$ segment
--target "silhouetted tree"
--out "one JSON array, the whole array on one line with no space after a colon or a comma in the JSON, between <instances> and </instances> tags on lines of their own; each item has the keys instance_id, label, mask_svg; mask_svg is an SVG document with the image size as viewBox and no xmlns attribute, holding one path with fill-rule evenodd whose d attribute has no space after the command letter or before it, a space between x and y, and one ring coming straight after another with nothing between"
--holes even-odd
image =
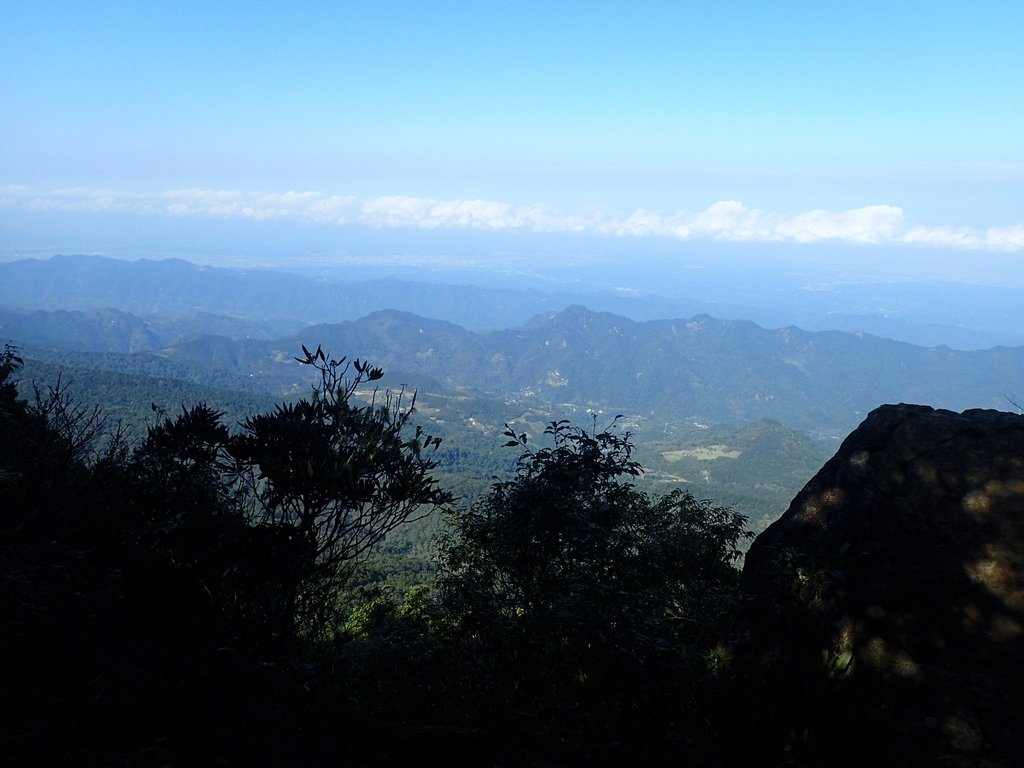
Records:
<instances>
[{"instance_id":1,"label":"silhouetted tree","mask_svg":"<svg viewBox=\"0 0 1024 768\"><path fill-rule=\"evenodd\" d=\"M495 483L490 494L472 509L452 517L452 532L441 544L441 598L451 620L455 639L471 663L472 690L485 691L498 719L510 712L530 713L533 727L580 734L608 728L624 739L630 729L665 731L665 724L694 701L691 686L708 672L708 659L717 637L719 619L736 593L738 574L734 566L745 518L679 491L653 499L630 482L643 471L632 455L631 437L608 429L590 432L561 421L546 428L552 446L529 451L526 436L507 429L508 446L524 447L512 481Z\"/></svg>"},{"instance_id":2,"label":"silhouetted tree","mask_svg":"<svg viewBox=\"0 0 1024 768\"><path fill-rule=\"evenodd\" d=\"M370 390L367 402L356 398L359 387L379 380L383 372L360 360L333 359L318 346L314 352L303 347L303 356L295 359L316 371L319 377L309 396L244 420L239 434L229 435L221 414L205 407L193 408L151 430L142 452L162 476L185 491L177 515L196 505L211 511L229 509L247 522L244 547L253 550L245 568L271 572L280 589L268 611L280 637L299 632L314 636L328 629L336 595L349 578L357 561L399 524L448 504L452 498L430 475L434 465L428 455L441 441L410 426L416 395Z\"/></svg>"}]
</instances>

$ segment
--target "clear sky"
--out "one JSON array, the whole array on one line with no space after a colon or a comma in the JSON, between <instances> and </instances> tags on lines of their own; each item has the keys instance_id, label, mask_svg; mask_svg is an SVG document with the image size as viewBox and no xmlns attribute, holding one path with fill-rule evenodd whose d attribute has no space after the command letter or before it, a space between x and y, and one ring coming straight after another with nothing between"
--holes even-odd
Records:
<instances>
[{"instance_id":1,"label":"clear sky","mask_svg":"<svg viewBox=\"0 0 1024 768\"><path fill-rule=\"evenodd\" d=\"M1021 0L801 2L361 2L56 2L5 0L0 5L0 214L8 229L8 255L18 247L11 222L38 212L88 214L176 218L181 222L267 220L335 229L342 249L347 225L386 229L575 232L634 239L640 252L650 237L693 242L862 243L957 254L1024 253L1024 4Z\"/></svg>"}]
</instances>

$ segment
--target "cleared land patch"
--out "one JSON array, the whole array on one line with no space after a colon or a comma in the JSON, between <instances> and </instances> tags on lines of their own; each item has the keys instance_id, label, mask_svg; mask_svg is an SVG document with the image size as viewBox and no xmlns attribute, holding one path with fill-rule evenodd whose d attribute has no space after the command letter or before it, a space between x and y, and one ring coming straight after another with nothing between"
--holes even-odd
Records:
<instances>
[{"instance_id":1,"label":"cleared land patch","mask_svg":"<svg viewBox=\"0 0 1024 768\"><path fill-rule=\"evenodd\" d=\"M711 461L722 458L734 459L738 458L742 455L742 451L738 450L731 450L725 445L709 445L700 447L669 451L662 452L662 457L667 461L678 461L684 458L691 458L702 461Z\"/></svg>"}]
</instances>

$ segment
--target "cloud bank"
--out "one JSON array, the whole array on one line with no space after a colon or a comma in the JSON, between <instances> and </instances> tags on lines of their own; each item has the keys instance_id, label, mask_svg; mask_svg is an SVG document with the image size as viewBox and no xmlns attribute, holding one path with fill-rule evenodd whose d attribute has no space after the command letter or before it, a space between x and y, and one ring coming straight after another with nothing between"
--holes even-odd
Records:
<instances>
[{"instance_id":1,"label":"cloud bank","mask_svg":"<svg viewBox=\"0 0 1024 768\"><path fill-rule=\"evenodd\" d=\"M985 228L915 225L899 206L875 205L843 211L816 209L792 215L750 208L737 201L719 201L700 211L635 210L629 213L604 209L561 210L540 205L520 206L490 200L441 200L418 197L390 196L367 199L308 191L267 194L229 190L183 189L149 193L122 193L84 187L40 191L24 186L0 187L0 207L34 210L104 212L235 219L301 221L331 225L360 225L368 227L598 234L623 237L669 237L684 240L707 239L734 242L778 242L811 243L828 241L861 244L891 244L1011 252L1024 251L1024 225Z\"/></svg>"}]
</instances>

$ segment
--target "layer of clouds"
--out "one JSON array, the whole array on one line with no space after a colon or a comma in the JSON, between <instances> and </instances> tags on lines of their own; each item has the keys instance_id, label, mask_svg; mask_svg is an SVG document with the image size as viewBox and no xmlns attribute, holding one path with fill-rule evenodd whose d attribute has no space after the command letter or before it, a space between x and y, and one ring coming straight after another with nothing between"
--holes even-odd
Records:
<instances>
[{"instance_id":1,"label":"layer of clouds","mask_svg":"<svg viewBox=\"0 0 1024 768\"><path fill-rule=\"evenodd\" d=\"M686 240L708 239L735 242L781 242L810 243L828 241L863 244L893 244L1016 252L1024 250L1024 225L978 228L954 226L925 226L911 223L901 208L889 205L875 205L843 211L813 210L792 214L750 208L737 201L719 201L700 211L665 211L640 209L627 213L603 209L565 211L540 205L520 206L490 200L441 200L418 197L390 196L367 199L308 191L266 194L229 190L184 189L150 193L125 193L82 187L41 191L24 186L0 187L0 207L51 211L88 211L235 219L304 221L322 224L399 228L588 233L625 237L670 237Z\"/></svg>"}]
</instances>

